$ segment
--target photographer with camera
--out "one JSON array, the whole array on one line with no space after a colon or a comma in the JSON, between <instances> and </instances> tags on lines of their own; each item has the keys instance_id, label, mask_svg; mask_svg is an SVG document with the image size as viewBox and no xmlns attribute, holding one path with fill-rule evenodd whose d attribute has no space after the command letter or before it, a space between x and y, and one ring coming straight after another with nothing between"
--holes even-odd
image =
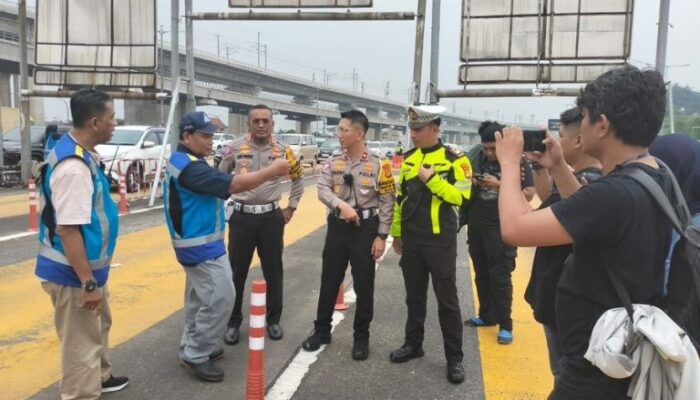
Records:
<instances>
[{"instance_id":1,"label":"photographer with camera","mask_svg":"<svg viewBox=\"0 0 700 400\"><path fill-rule=\"evenodd\" d=\"M534 318L543 325L549 354L550 368L555 379L558 375L558 364L562 354L556 323L554 306L556 287L564 267L565 260L571 255L572 249L571 245L543 246L537 248L535 252L530 280L525 293L525 299L533 309ZM578 106L561 112L560 119L559 138L551 138L550 145L558 147L557 152L561 152L566 164L572 168L577 179L582 185L594 181L602 176L601 165L599 161L583 152L580 131L582 115ZM548 169L542 167L536 160L543 153L525 153L532 161L534 182L537 193L542 202L538 209L543 209L551 206L561 200L562 196L553 181Z\"/></svg>"},{"instance_id":2,"label":"photographer with camera","mask_svg":"<svg viewBox=\"0 0 700 400\"><path fill-rule=\"evenodd\" d=\"M513 328L511 316L513 290L511 274L515 268L515 260L518 249L503 242L499 226L498 204L501 170L496 153L495 133L503 130L503 126L495 121L485 121L480 126L478 132L481 138L481 149L469 159L474 167L474 192L468 208L468 237L469 253L472 260L479 304L479 314L464 321L466 326L477 327L499 325L497 340L499 344L510 344L513 340ZM521 159L520 164L520 177L522 188L522 194L527 201L531 200L535 192L533 185L532 171L528 163Z\"/></svg>"},{"instance_id":3,"label":"photographer with camera","mask_svg":"<svg viewBox=\"0 0 700 400\"><path fill-rule=\"evenodd\" d=\"M359 110L342 112L337 134L344 153L330 156L322 168L317 185L319 198L330 210L327 221L327 232L322 257L321 285L313 334L303 342L302 347L305 351L316 351L322 345L331 343L331 323L335 301L349 261L351 266L354 290L357 295L357 303L354 321L354 342L351 356L355 360L366 360L369 355L369 327L373 317L373 307L375 264L384 252L393 214L395 186L390 163L370 151L364 143L369 124L367 117Z\"/></svg>"},{"instance_id":4,"label":"photographer with camera","mask_svg":"<svg viewBox=\"0 0 700 400\"><path fill-rule=\"evenodd\" d=\"M507 128L497 134L497 152L502 172L502 180L499 210L503 239L514 246L552 246L573 244L573 257L567 261L557 287L555 303L556 322L563 354L559 362L559 373L551 399L626 399L631 378L617 379L607 376L584 357L596 322L606 310L624 306L609 276L614 273L620 286L626 289L632 304L659 304L663 295L664 262L668 253L671 234L671 224L642 185L629 175L632 170L640 171L655 180L669 198L674 199L670 172L660 167L647 151L662 125L665 111L666 92L663 77L655 70L642 71L632 66L626 66L604 73L584 88L576 101L584 114L580 125L582 152L601 161L604 176L584 186L577 180L550 137L547 141L546 151L537 158L539 164L548 169L564 199L545 209L533 211L520 194L519 166L523 148L523 137L520 128Z\"/></svg>"}]
</instances>

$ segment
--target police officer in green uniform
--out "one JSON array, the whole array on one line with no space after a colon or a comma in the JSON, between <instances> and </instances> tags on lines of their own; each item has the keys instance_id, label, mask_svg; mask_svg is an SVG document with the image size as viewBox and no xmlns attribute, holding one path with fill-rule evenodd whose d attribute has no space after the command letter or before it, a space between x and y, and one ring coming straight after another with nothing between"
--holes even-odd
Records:
<instances>
[{"instance_id":1,"label":"police officer in green uniform","mask_svg":"<svg viewBox=\"0 0 700 400\"><path fill-rule=\"evenodd\" d=\"M440 114L445 108L438 106L410 106L408 110L410 134L415 147L405 153L401 169L391 234L394 238L393 247L397 254L401 255L400 264L404 278L408 315L406 323L404 344L390 354L390 360L395 363L402 363L424 355L422 344L424 337L424 328L428 282L431 276L438 305L439 319L443 337L445 354L447 361L447 380L453 383L461 383L464 379L462 340L463 331L456 285L456 239L458 227L457 215L454 208L471 198L471 166L468 159L462 153L447 147L439 140Z\"/></svg>"},{"instance_id":2,"label":"police officer in green uniform","mask_svg":"<svg viewBox=\"0 0 700 400\"><path fill-rule=\"evenodd\" d=\"M357 306L354 321L354 341L351 358L364 361L369 355L369 326L373 316L373 299L376 261L383 255L393 215L395 184L389 162L372 153L363 143L369 120L361 111L351 110L341 114L341 120L338 126L338 134L343 153L331 156L323 166L318 182L318 197L330 210L323 253L321 284L314 333L302 343L302 348L307 351L315 351L323 344L331 343L331 323L335 300L349 262L351 266L354 290L357 295Z\"/></svg>"}]
</instances>

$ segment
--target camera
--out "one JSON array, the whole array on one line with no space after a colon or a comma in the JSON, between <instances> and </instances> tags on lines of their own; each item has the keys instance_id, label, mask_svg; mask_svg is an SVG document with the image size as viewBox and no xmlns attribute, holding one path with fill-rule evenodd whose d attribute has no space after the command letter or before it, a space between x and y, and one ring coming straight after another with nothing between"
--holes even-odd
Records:
<instances>
[{"instance_id":1,"label":"camera","mask_svg":"<svg viewBox=\"0 0 700 400\"><path fill-rule=\"evenodd\" d=\"M539 130L523 130L524 144L523 152L532 152L536 151L541 152L545 152L546 146L543 142L546 138L546 132L543 128Z\"/></svg>"}]
</instances>

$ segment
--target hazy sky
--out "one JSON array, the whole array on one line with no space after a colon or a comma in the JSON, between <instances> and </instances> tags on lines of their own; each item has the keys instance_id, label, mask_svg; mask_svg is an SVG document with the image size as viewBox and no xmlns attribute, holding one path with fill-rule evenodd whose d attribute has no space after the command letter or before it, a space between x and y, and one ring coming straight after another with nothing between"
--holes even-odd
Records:
<instances>
[{"instance_id":1,"label":"hazy sky","mask_svg":"<svg viewBox=\"0 0 700 400\"><path fill-rule=\"evenodd\" d=\"M233 60L257 65L257 38L260 31L261 42L268 48L267 68L308 79L314 76L320 82L326 69L330 85L351 89L353 84L352 73L356 69L360 84L364 82L365 93L383 97L388 81L390 98L401 101L408 102L408 88L412 79L415 32L415 21L322 22L212 21L194 21L195 49L216 54L218 37L220 57L225 60L227 54ZM700 54L697 50L700 40L700 27L696 21L700 11L700 0L671 0L669 43L667 66L690 64L684 67L668 68L668 78L679 83L700 90ZM573 98L554 98L442 99L442 104L460 114L480 119L485 117L512 120L515 114L520 114L527 123L533 114L536 122L555 117L565 108L573 104ZM440 47L439 87L443 89L458 88L457 73L460 62L459 56L461 0L442 0ZM654 63L659 2L655 0L637 0L635 3L631 61L640 66ZM417 0L374 0L373 11L415 11ZM227 0L194 1L194 11L244 11L240 9L229 9ZM171 0L157 0L158 25L170 32ZM422 92L429 76L430 14L426 19L426 36ZM65 115L65 106L59 104L46 109L47 117ZM226 114L225 109L210 108L206 111L222 116ZM184 23L181 23L181 41L184 45ZM184 0L179 9L184 14ZM171 33L167 33L164 40L169 41Z\"/></svg>"}]
</instances>

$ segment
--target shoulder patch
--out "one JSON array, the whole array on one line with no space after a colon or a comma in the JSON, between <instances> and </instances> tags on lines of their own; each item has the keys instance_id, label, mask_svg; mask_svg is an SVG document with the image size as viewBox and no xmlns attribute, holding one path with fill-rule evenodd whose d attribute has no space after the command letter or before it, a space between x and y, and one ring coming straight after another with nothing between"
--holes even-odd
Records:
<instances>
[{"instance_id":1,"label":"shoulder patch","mask_svg":"<svg viewBox=\"0 0 700 400\"><path fill-rule=\"evenodd\" d=\"M446 155L450 155L454 157L455 159L463 156L464 152L460 149L456 147L447 145L444 145L444 146L446 150Z\"/></svg>"}]
</instances>

